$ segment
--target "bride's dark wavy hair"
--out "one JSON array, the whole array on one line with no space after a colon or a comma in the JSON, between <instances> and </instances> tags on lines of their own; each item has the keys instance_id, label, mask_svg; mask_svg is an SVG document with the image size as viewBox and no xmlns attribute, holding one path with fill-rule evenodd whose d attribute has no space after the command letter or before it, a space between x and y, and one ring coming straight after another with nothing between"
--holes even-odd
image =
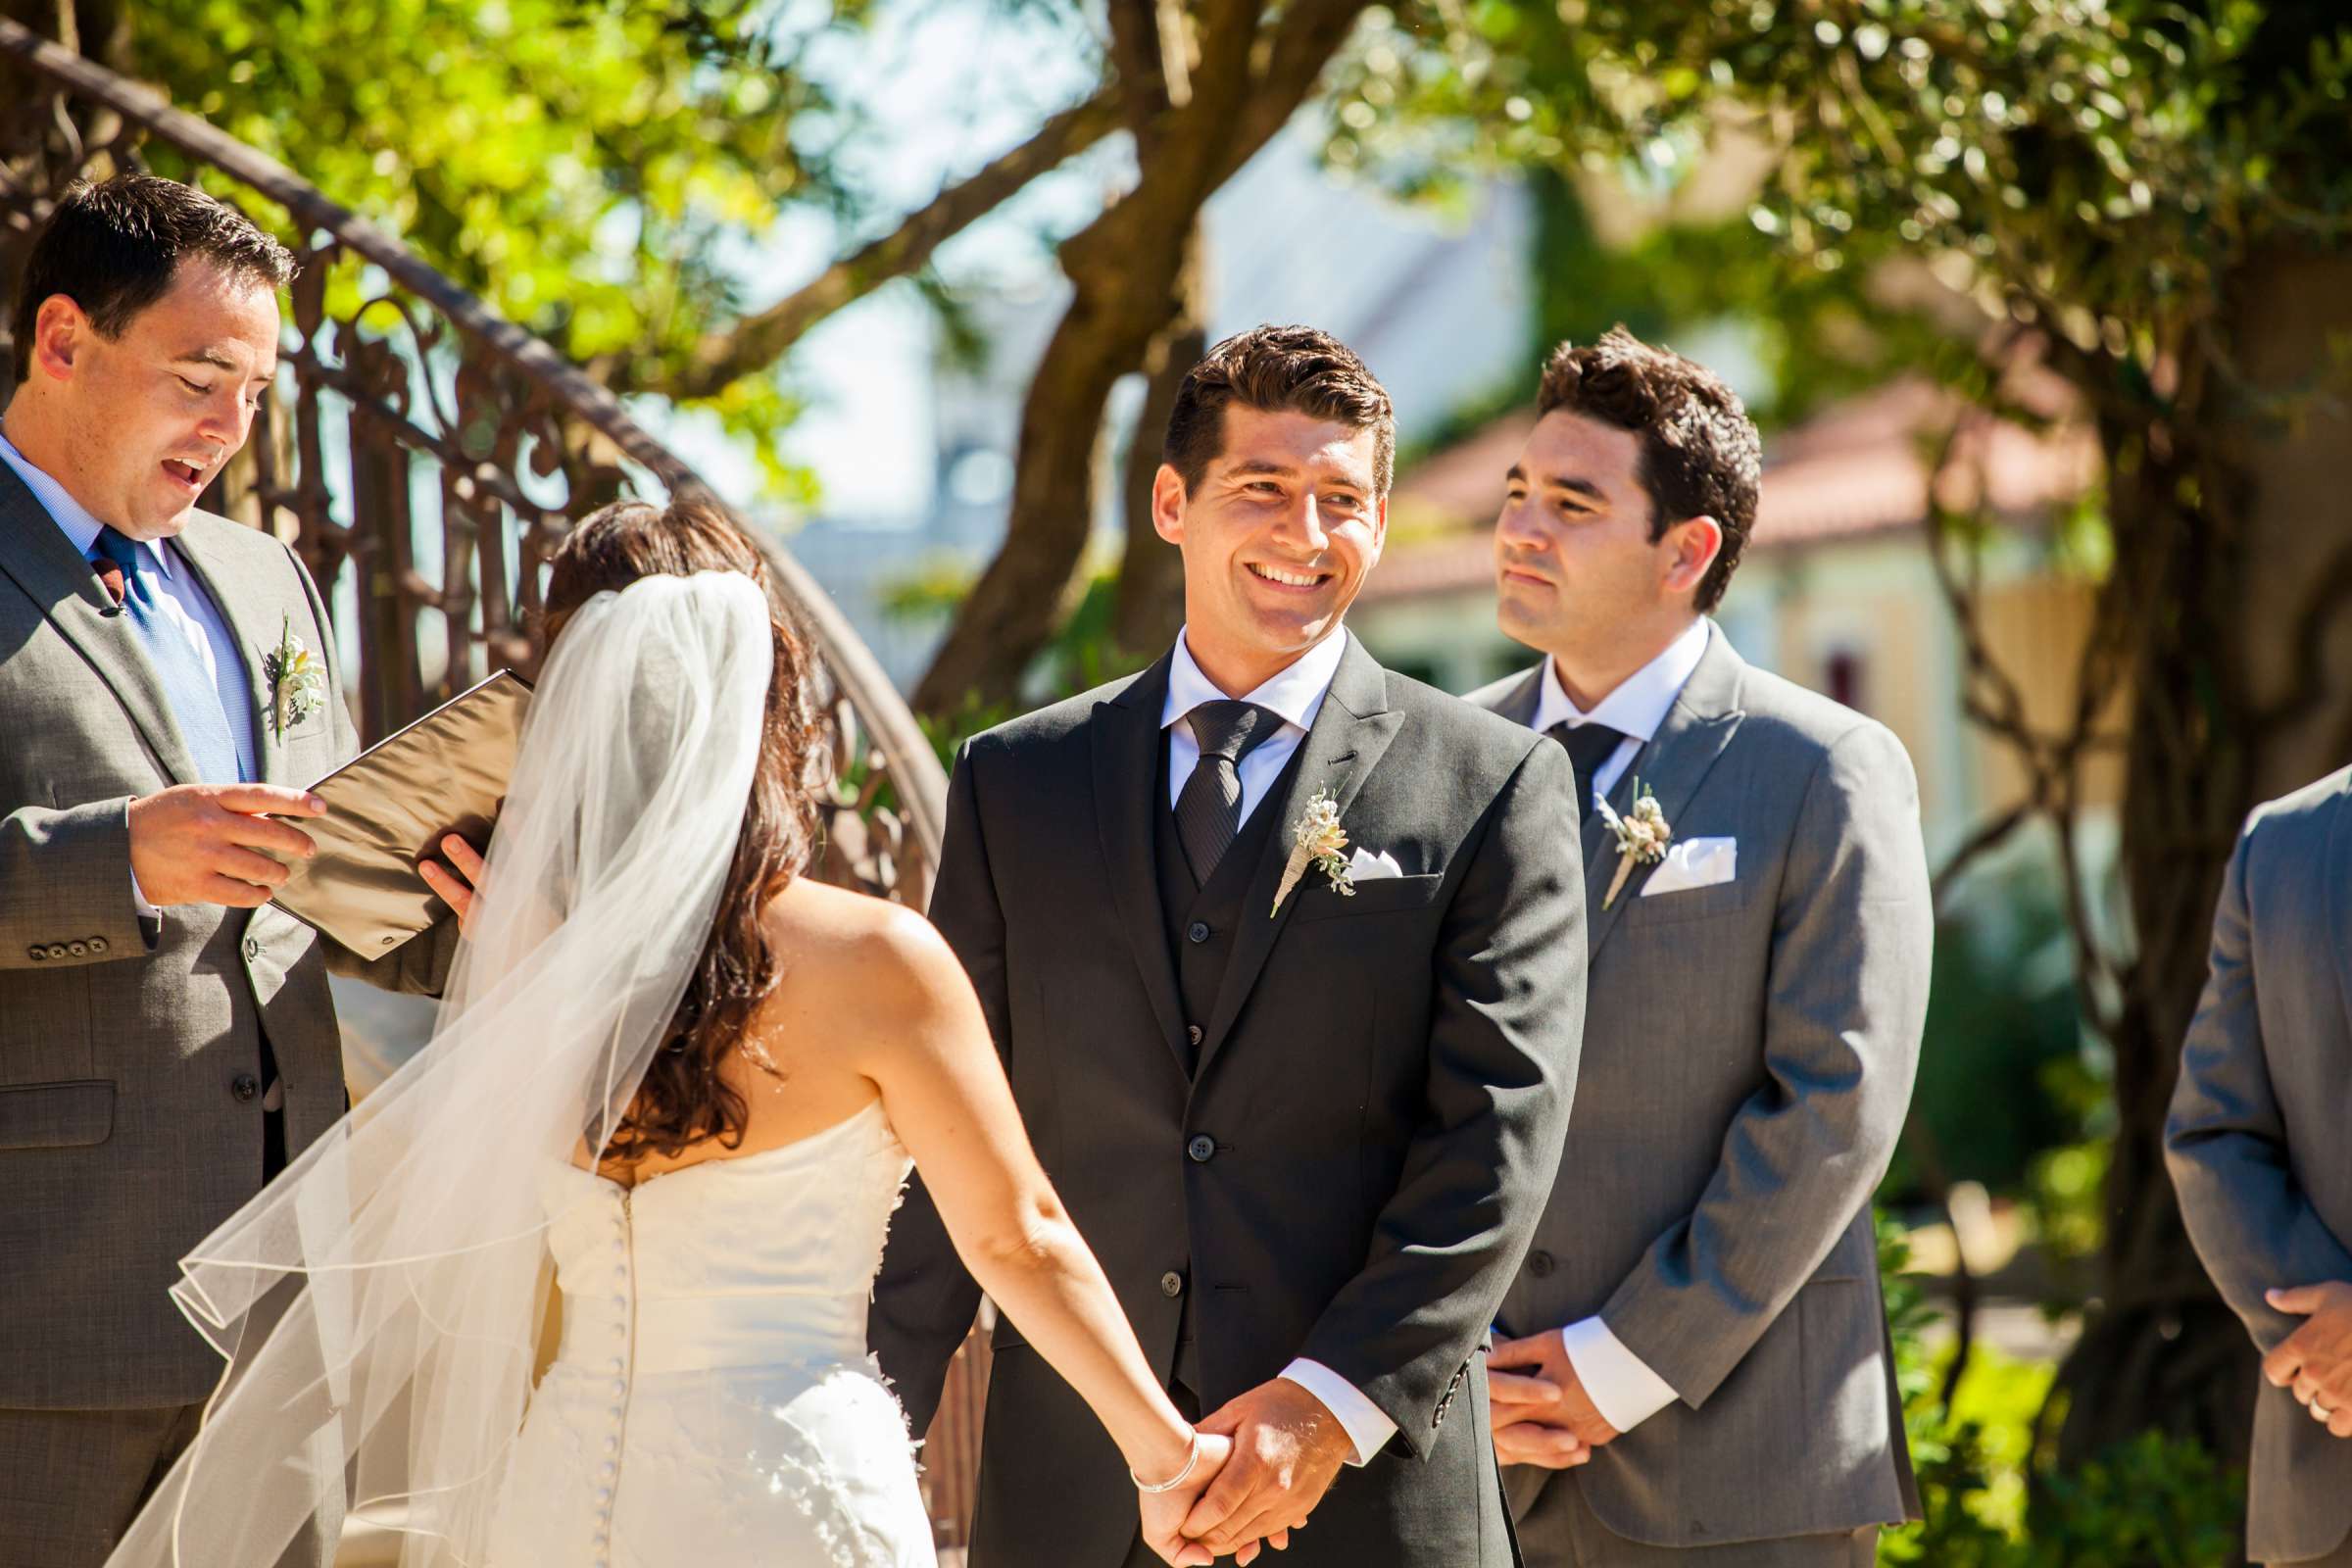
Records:
<instances>
[{"instance_id":1,"label":"bride's dark wavy hair","mask_svg":"<svg viewBox=\"0 0 2352 1568\"><path fill-rule=\"evenodd\" d=\"M774 1064L746 1036L753 1016L779 980L780 964L761 919L767 903L808 866L815 853L819 816L814 780L825 751L808 656L794 629L771 610L774 663L765 703L760 751L735 854L710 935L675 1014L603 1157L625 1165L655 1153L669 1158L708 1139L737 1149L746 1131L749 1104L719 1069L740 1046L751 1062L773 1074ZM572 613L598 592L619 590L644 577L733 570L769 589L768 571L756 543L714 506L690 496L663 508L633 500L610 504L576 523L553 557L540 621L542 652L554 645Z\"/></svg>"}]
</instances>

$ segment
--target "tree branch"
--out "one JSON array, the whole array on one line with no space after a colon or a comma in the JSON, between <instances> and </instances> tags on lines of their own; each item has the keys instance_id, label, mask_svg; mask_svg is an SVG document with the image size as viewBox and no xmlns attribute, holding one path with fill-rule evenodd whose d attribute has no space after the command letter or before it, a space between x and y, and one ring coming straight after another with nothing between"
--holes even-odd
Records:
<instances>
[{"instance_id":1,"label":"tree branch","mask_svg":"<svg viewBox=\"0 0 2352 1568\"><path fill-rule=\"evenodd\" d=\"M692 365L668 383L635 388L682 399L710 398L738 378L771 365L817 321L890 280L919 270L942 244L1006 201L1040 175L1122 127L1122 93L1115 83L1050 119L1033 137L961 181L944 188L928 205L907 217L895 230L840 260L794 293L723 331L708 334L697 347Z\"/></svg>"}]
</instances>

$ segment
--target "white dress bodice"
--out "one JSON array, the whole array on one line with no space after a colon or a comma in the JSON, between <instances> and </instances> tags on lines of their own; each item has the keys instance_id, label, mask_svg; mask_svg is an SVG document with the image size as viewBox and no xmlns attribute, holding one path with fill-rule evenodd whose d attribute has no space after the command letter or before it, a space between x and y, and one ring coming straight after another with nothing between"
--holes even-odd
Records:
<instances>
[{"instance_id":1,"label":"white dress bodice","mask_svg":"<svg viewBox=\"0 0 2352 1568\"><path fill-rule=\"evenodd\" d=\"M779 1149L689 1166L627 1188L568 1166L549 1172L544 1190L564 1316L558 1356L536 1391L502 1496L491 1562L585 1568L911 1568L934 1560L903 1415L865 1348L865 1315L889 1222L910 1164L878 1102L822 1133Z\"/></svg>"}]
</instances>

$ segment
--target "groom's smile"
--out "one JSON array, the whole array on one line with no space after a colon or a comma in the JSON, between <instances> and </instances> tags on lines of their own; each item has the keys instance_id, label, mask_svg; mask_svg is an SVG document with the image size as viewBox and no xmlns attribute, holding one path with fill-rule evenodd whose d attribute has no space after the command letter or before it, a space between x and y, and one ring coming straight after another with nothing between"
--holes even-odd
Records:
<instances>
[{"instance_id":1,"label":"groom's smile","mask_svg":"<svg viewBox=\"0 0 2352 1568\"><path fill-rule=\"evenodd\" d=\"M1224 408L1221 446L1193 486L1164 466L1154 491L1154 521L1160 535L1181 547L1185 565L1187 641L1212 680L1242 691L1250 690L1335 630L1379 557L1385 537L1386 502L1376 482L1376 432L1295 411L1268 411L1237 403Z\"/></svg>"}]
</instances>

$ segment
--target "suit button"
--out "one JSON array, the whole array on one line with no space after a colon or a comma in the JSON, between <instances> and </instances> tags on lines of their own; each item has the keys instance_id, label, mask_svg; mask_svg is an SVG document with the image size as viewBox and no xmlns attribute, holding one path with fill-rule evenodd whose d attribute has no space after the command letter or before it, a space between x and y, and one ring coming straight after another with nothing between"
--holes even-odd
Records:
<instances>
[{"instance_id":1,"label":"suit button","mask_svg":"<svg viewBox=\"0 0 2352 1568\"><path fill-rule=\"evenodd\" d=\"M1196 944L1205 943L1211 934L1211 929L1207 923L1196 920L1188 927L1187 934L1189 940Z\"/></svg>"},{"instance_id":2,"label":"suit button","mask_svg":"<svg viewBox=\"0 0 2352 1568\"><path fill-rule=\"evenodd\" d=\"M1526 1261L1527 1272L1538 1278L1547 1277L1553 1270L1556 1261L1548 1252L1541 1250L1532 1250Z\"/></svg>"},{"instance_id":3,"label":"suit button","mask_svg":"<svg viewBox=\"0 0 2352 1568\"><path fill-rule=\"evenodd\" d=\"M63 958L69 956L69 951L66 945L53 943L47 946L45 954L48 958L54 959Z\"/></svg>"},{"instance_id":4,"label":"suit button","mask_svg":"<svg viewBox=\"0 0 2352 1568\"><path fill-rule=\"evenodd\" d=\"M27 950L28 957L35 962L47 960L47 954L45 948L38 944L30 946Z\"/></svg>"},{"instance_id":5,"label":"suit button","mask_svg":"<svg viewBox=\"0 0 2352 1568\"><path fill-rule=\"evenodd\" d=\"M249 937L244 940L243 951L245 956L249 961L258 957L261 951L261 946L257 939Z\"/></svg>"},{"instance_id":6,"label":"suit button","mask_svg":"<svg viewBox=\"0 0 2352 1568\"><path fill-rule=\"evenodd\" d=\"M1196 1024L1187 1025L1187 1041L1193 1046L1197 1048L1202 1044L1204 1037L1204 1032L1201 1027Z\"/></svg>"},{"instance_id":7,"label":"suit button","mask_svg":"<svg viewBox=\"0 0 2352 1568\"><path fill-rule=\"evenodd\" d=\"M1158 1284L1164 1297L1174 1298L1181 1295L1184 1287L1183 1279L1180 1273L1172 1270L1163 1273Z\"/></svg>"},{"instance_id":8,"label":"suit button","mask_svg":"<svg viewBox=\"0 0 2352 1568\"><path fill-rule=\"evenodd\" d=\"M108 940L102 936L93 936L88 941L88 950L93 955L104 955L109 949Z\"/></svg>"},{"instance_id":9,"label":"suit button","mask_svg":"<svg viewBox=\"0 0 2352 1568\"><path fill-rule=\"evenodd\" d=\"M1187 1155L1196 1163L1207 1163L1214 1155L1216 1147L1213 1140L1205 1135L1195 1135L1186 1146Z\"/></svg>"},{"instance_id":10,"label":"suit button","mask_svg":"<svg viewBox=\"0 0 2352 1568\"><path fill-rule=\"evenodd\" d=\"M74 956L82 956L88 955L88 948L86 943L82 941L74 941L68 945L69 953Z\"/></svg>"},{"instance_id":11,"label":"suit button","mask_svg":"<svg viewBox=\"0 0 2352 1568\"><path fill-rule=\"evenodd\" d=\"M260 1093L261 1087L257 1079L251 1074L240 1073L233 1078L229 1087L233 1098L241 1102L248 1102L256 1099Z\"/></svg>"}]
</instances>

